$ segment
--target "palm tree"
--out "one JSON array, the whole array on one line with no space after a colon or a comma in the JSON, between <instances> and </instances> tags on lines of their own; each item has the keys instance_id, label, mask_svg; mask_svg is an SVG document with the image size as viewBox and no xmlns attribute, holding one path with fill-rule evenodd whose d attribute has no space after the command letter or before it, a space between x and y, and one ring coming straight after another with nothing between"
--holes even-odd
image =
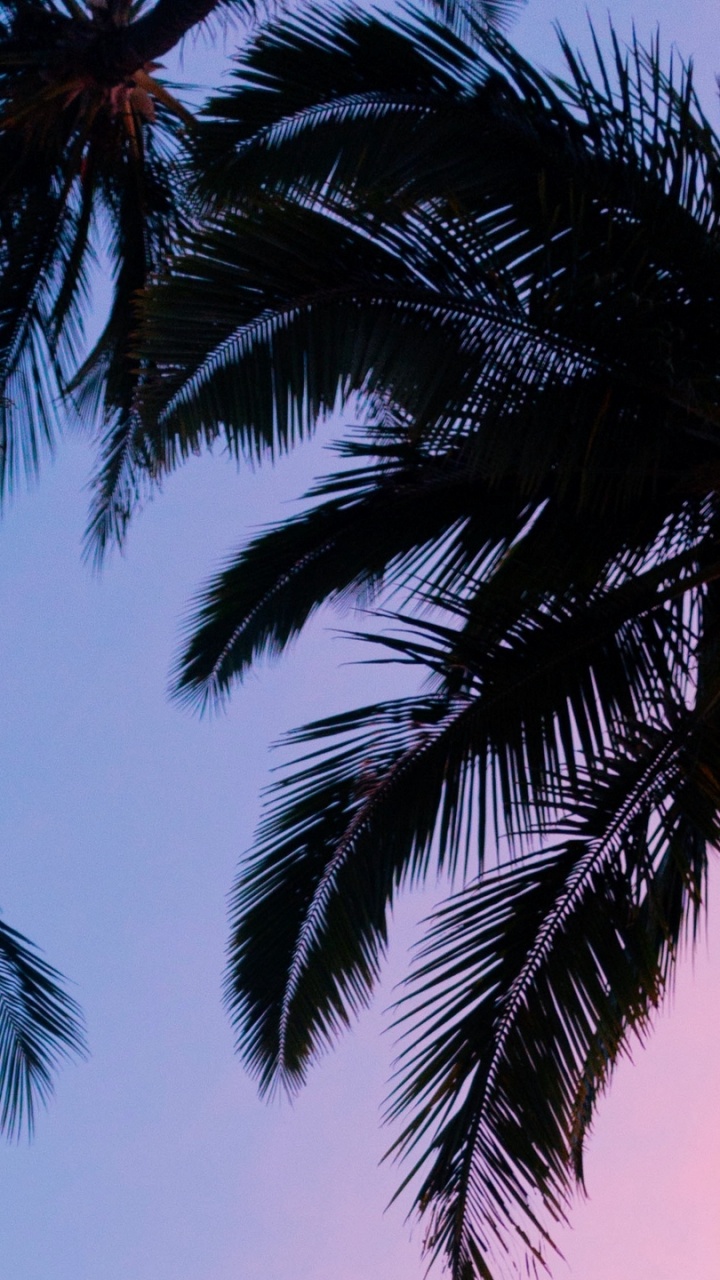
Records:
<instances>
[{"instance_id":1,"label":"palm tree","mask_svg":"<svg viewBox=\"0 0 720 1280\"><path fill-rule=\"evenodd\" d=\"M235 893L226 995L243 1057L265 1090L295 1086L369 998L382 966L390 907L399 889L439 869L454 878L455 893L435 914L397 1010L402 1047L389 1108L417 1210L427 1218L429 1256L444 1258L455 1280L506 1275L519 1255L539 1266L582 1174L583 1142L618 1057L644 1032L670 981L681 945L697 931L720 805L719 520L720 147L695 98L690 69L614 37L594 72L563 42L566 78L544 76L487 28L463 38L438 22L314 13L264 28L194 141L195 190L205 217L147 303L138 445L149 485L188 454L220 438L239 457L283 450L340 406L364 412L362 426L341 444L346 464L315 487L302 514L256 537L203 590L177 674L177 695L199 704L222 699L259 654L281 652L322 602L373 594L383 634L367 636L429 677L420 695L360 708L299 729L288 739L297 757L270 792L256 846L242 865Z\"/></svg>"},{"instance_id":2,"label":"palm tree","mask_svg":"<svg viewBox=\"0 0 720 1280\"><path fill-rule=\"evenodd\" d=\"M0 6L0 156L0 236L4 252L0 291L0 394L2 398L0 486L8 490L23 470L35 470L43 447L51 443L59 428L58 397L92 425L96 406L102 405L106 450L114 459L131 419L134 376L130 337L134 324L133 297L171 248L183 219L184 198L179 176L179 150L193 118L154 74L155 60L173 45L185 29L216 6L204 0L174 5L163 0L147 13L136 17L140 5L118 0L83 6L72 0L13 0ZM92 311L95 253L102 244L113 293L106 323L89 351L83 352L84 327Z\"/></svg>"},{"instance_id":3,"label":"palm tree","mask_svg":"<svg viewBox=\"0 0 720 1280\"><path fill-rule=\"evenodd\" d=\"M66 416L71 406L93 425L99 408L104 435L100 447L97 530L101 540L122 535L128 495L118 496L134 437L133 394L136 372L131 337L135 325L134 299L165 260L190 213L181 162L195 119L157 75L158 61L212 14L252 13L253 0L158 0L150 7L141 0L9 0L0 5L0 240L3 250L0 320L0 496L25 471L36 471L41 450L51 444L59 429L58 399ZM113 296L104 330L82 359L84 327L93 307L93 251L102 245ZM468 5L494 18L513 6L508 0L468 0ZM447 2L460 22L466 5Z\"/></svg>"},{"instance_id":4,"label":"palm tree","mask_svg":"<svg viewBox=\"0 0 720 1280\"><path fill-rule=\"evenodd\" d=\"M184 158L196 118L157 75L158 63L191 30L215 14L253 11L251 0L89 0L2 0L0 10L0 499L26 471L35 472L43 450L51 446L69 413L100 433L93 532L98 546L121 535L135 497L134 480L146 464L134 403L139 371L135 350L136 300L152 273L159 270L198 211L188 194ZM0 935L0 954L9 985L5 996L0 981L0 1126L12 1132L31 1112L33 1090L46 1091L54 1055L82 1043L76 1008L54 983L57 976L30 952L21 936L7 930ZM98 248L112 292L104 327L87 349L84 330L93 314ZM495 20L512 7L510 0L450 0L442 7L461 23L467 7Z\"/></svg>"},{"instance_id":5,"label":"palm tree","mask_svg":"<svg viewBox=\"0 0 720 1280\"><path fill-rule=\"evenodd\" d=\"M35 471L44 446L51 445L65 415L74 410L100 434L95 531L101 540L121 536L134 494L123 486L126 475L145 460L135 450L137 423L134 400L138 373L133 341L136 299L152 273L159 270L193 215L181 162L196 120L155 73L157 60L215 11L229 10L231 0L157 0L153 7L125 0L8 0L0 6L0 237L3 257L0 285L0 496L12 488L23 471ZM0 1128L13 1135L32 1122L34 1105L49 1092L52 1066L63 1053L83 1050L82 1024L78 1008L61 989L59 975L36 956L32 944L8 927L0 924ZM84 328L92 315L95 254L102 244L113 292L105 324L88 352L83 350ZM250 11L252 5L232 0L234 9ZM488 3L490 17L504 6Z\"/></svg>"}]
</instances>

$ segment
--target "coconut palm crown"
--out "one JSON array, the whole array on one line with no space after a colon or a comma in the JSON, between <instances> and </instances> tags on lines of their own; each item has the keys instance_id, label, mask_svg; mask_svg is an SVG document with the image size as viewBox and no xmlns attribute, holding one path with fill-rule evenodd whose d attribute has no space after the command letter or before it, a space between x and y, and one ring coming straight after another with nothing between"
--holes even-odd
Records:
<instances>
[{"instance_id":1,"label":"coconut palm crown","mask_svg":"<svg viewBox=\"0 0 720 1280\"><path fill-rule=\"evenodd\" d=\"M24 472L32 472L72 411L101 434L96 485L96 530L102 539L121 537L127 514L127 495L120 496L126 466L132 461L133 401L138 359L132 337L136 327L135 302L152 272L158 272L192 213L182 160L194 125L194 114L178 100L160 74L163 58L191 31L214 15L252 14L252 0L60 0L6 0L0 6L0 247L3 255L0 294L0 498ZM105 324L87 347L84 330L97 300L97 252L112 295ZM461 0L455 20L461 21L467 5L495 18L513 6L508 0Z\"/></svg>"},{"instance_id":2,"label":"coconut palm crown","mask_svg":"<svg viewBox=\"0 0 720 1280\"><path fill-rule=\"evenodd\" d=\"M563 40L565 77L542 75L497 34L480 27L466 40L430 18L331 17L317 10L264 28L237 66L234 89L213 101L195 142L196 192L206 217L147 304L141 442L150 484L189 453L220 438L237 456L273 454L345 405L364 421L343 443L344 467L315 486L300 515L267 530L233 557L202 593L177 671L177 695L199 705L222 699L259 656L281 652L322 602L373 595L387 655L414 664L427 679L419 696L369 705L305 727L289 736L296 757L269 791L265 818L236 885L226 992L241 1054L264 1088L300 1086L310 1065L367 1002L381 970L391 906L399 889L440 870L454 878L455 894L434 914L396 1010L401 1050L388 1109L431 1257L442 1257L455 1280L493 1279L548 1262L552 1231L583 1177L583 1143L616 1061L644 1032L670 983L679 950L696 936L720 804L720 507L720 147L695 97L690 68L613 35L591 71Z\"/></svg>"}]
</instances>

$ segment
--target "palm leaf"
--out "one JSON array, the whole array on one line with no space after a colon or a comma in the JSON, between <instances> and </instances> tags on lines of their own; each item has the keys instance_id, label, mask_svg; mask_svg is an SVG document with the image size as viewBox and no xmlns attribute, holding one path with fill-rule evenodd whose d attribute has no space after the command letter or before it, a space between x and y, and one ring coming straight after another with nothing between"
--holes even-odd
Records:
<instances>
[{"instance_id":1,"label":"palm leaf","mask_svg":"<svg viewBox=\"0 0 720 1280\"><path fill-rule=\"evenodd\" d=\"M285 447L349 395L391 397L415 422L416 432L457 432L461 424L482 434L488 466L515 465L520 439L530 487L540 468L584 469L608 490L663 469L676 432L716 431L714 408L694 374L715 341L714 291L720 265L714 245L704 232L718 169L717 146L697 111L689 75L677 87L660 73L657 52L627 71L621 98L591 97L580 67L569 86L542 79L497 36L483 35L488 57L447 38L449 56L429 24L419 56L405 28L399 38L423 71L411 112L403 79L393 108L389 106L386 58L372 82L362 43L377 35L376 24L355 19L346 27L330 23L320 61L341 52L338 86L367 83L366 90L321 99L326 143L315 147L316 122L305 119L310 87L297 70L309 41L296 26L278 28L242 70L249 83L228 99L218 129L235 130L237 156L266 167L278 146L277 173L238 191L237 202L202 231L152 299L144 342L154 371L143 392L144 425L137 438L150 482L204 443L223 437L232 453L255 455ZM400 144L348 185L338 170L348 138L367 148L367 124L376 107L387 133L389 109L401 127ZM668 151L672 130L683 126L683 146L674 169ZM651 413L662 416L663 430L641 440L638 433ZM277 87L285 61L290 65L287 101ZM638 111L649 75L656 101ZM667 326L661 336L652 318L662 307ZM314 174L306 172L310 152L318 161ZM652 110L654 150L646 136ZM361 59L353 82L351 54ZM426 89L435 70L439 86ZM629 467L618 453L636 456Z\"/></svg>"},{"instance_id":2,"label":"palm leaf","mask_svg":"<svg viewBox=\"0 0 720 1280\"><path fill-rule=\"evenodd\" d=\"M440 689L426 698L375 706L309 726L292 737L314 747L270 792L270 805L251 858L243 867L236 892L228 996L243 1053L266 1087L275 1080L300 1081L312 1054L329 1042L370 995L384 950L387 911L401 882L425 875L432 860L450 873L484 861L486 836L516 838L529 825L551 822L568 801L566 790L612 742L623 741L629 723L654 721L659 708L680 705L693 681L686 610L666 607L699 587L683 555L676 564L618 584L588 600L522 608L490 637L436 623L401 619L415 631L381 639L387 647L436 673Z\"/></svg>"},{"instance_id":3,"label":"palm leaf","mask_svg":"<svg viewBox=\"0 0 720 1280\"><path fill-rule=\"evenodd\" d=\"M448 1257L454 1277L508 1275L508 1254L528 1251L542 1263L550 1239L546 1224L565 1218L573 1180L582 1179L582 1145L594 1108L631 1033L643 1037L667 983L686 927L693 929L705 885L707 841L717 839L716 808L679 763L692 726L686 722L640 747L636 733L631 754L595 768L584 796L577 793L568 835L554 847L483 877L437 912L399 1008L404 1043L390 1113L393 1118L411 1116L393 1150L414 1160L409 1180L421 1175L415 1203L430 1219L428 1249Z\"/></svg>"},{"instance_id":4,"label":"palm leaf","mask_svg":"<svg viewBox=\"0 0 720 1280\"><path fill-rule=\"evenodd\" d=\"M100 411L104 424L93 487L94 496L90 535L96 544L96 553L100 558L110 538L121 542L128 514L137 495L134 479L137 455L145 464L135 403L138 383L144 369L136 354L139 300L152 270L165 259L182 226L182 198L175 188L178 180L176 156L166 142L154 143L138 130L136 147L121 149L112 170L103 175L106 202L113 212L114 237L109 247L117 266L112 304L105 327L66 391L91 419ZM171 137L178 134L177 111L165 112L162 103L157 111ZM106 146L105 140L97 139L98 150Z\"/></svg>"},{"instance_id":5,"label":"palm leaf","mask_svg":"<svg viewBox=\"0 0 720 1280\"><path fill-rule=\"evenodd\" d=\"M493 483L477 458L473 437L440 453L408 441L406 426L399 422L389 434L387 424L370 427L368 444L363 438L344 449L356 459L373 464L321 480L309 496L334 496L255 538L205 589L188 624L190 639L177 670L177 694L204 705L223 696L257 656L282 651L321 603L332 599L368 601L368 592L386 602L399 594L409 605L421 597L447 602L460 595L473 599L471 624L478 639L497 633L498 620L512 614L517 600L540 602L557 591L583 590L607 576L638 574L649 561L680 557L667 573L698 558L694 546L709 536L708 551L713 558L712 511L705 503L679 501L676 476L671 480L672 496L661 490L652 475L644 477L641 501L631 501L609 522L604 504L595 512L578 503L577 489L560 503L548 483L528 501L514 475ZM483 616L491 631L481 632Z\"/></svg>"},{"instance_id":6,"label":"palm leaf","mask_svg":"<svg viewBox=\"0 0 720 1280\"><path fill-rule=\"evenodd\" d=\"M24 1128L32 1132L37 1104L46 1101L52 1091L52 1075L59 1059L85 1052L81 1015L77 1005L63 990L59 983L60 975L40 957L24 936L0 921L0 1128L10 1137L17 1137Z\"/></svg>"},{"instance_id":7,"label":"palm leaf","mask_svg":"<svg viewBox=\"0 0 720 1280\"><path fill-rule=\"evenodd\" d=\"M0 157L2 161L0 243L3 270L0 286L0 389L5 435L2 459L5 488L13 484L23 470L35 471L42 450L52 445L81 383L91 383L89 398L75 405L86 421L99 407L109 419L128 414L136 378L130 336L135 328L134 295L167 252L177 232L177 217L184 193L176 161L188 116L168 91L141 70L116 86L73 64L73 56L98 30L90 9L24 0L3 6L5 20L0 37ZM84 325L92 303L91 272L100 239L116 272L111 317L94 352L85 360ZM158 95L154 122L151 95Z\"/></svg>"},{"instance_id":8,"label":"palm leaf","mask_svg":"<svg viewBox=\"0 0 720 1280\"><path fill-rule=\"evenodd\" d=\"M368 593L402 588L404 597L416 590L419 573L426 584L433 564L432 585L466 582L472 568L503 553L528 517L522 506L513 523L510 511L516 496L510 487L484 486L481 478L473 476L462 450L434 457L402 441L373 466L342 472L321 482L309 496L337 495L259 536L206 587L189 624L190 642L178 668L177 691L181 696L206 702L226 694L231 684L260 654L281 652L324 600L367 597ZM364 460L376 446L357 446L351 452Z\"/></svg>"},{"instance_id":9,"label":"palm leaf","mask_svg":"<svg viewBox=\"0 0 720 1280\"><path fill-rule=\"evenodd\" d=\"M413 30L413 37L367 14L312 9L266 25L237 58L231 91L209 100L203 112L205 119L193 138L193 180L202 199L214 207L262 190L285 191L292 188L319 193L331 171L335 196L345 187L368 189L381 163L386 177L390 156L400 165L403 146L412 145L418 123L441 102L447 108L470 93L484 77L484 68L471 48L440 23L427 22ZM411 164L407 176L416 174Z\"/></svg>"}]
</instances>

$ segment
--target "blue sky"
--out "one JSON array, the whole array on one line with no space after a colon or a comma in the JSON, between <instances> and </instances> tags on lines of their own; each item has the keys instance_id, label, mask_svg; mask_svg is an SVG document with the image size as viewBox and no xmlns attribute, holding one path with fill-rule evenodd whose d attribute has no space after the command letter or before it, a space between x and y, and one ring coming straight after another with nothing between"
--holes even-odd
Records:
<instances>
[{"instance_id":1,"label":"blue sky","mask_svg":"<svg viewBox=\"0 0 720 1280\"><path fill-rule=\"evenodd\" d=\"M0 905L5 919L31 936L73 981L87 1016L92 1058L62 1071L54 1104L40 1117L35 1142L0 1150L0 1276L20 1280L411 1280L421 1275L419 1230L405 1225L402 1205L382 1213L396 1183L393 1169L376 1167L388 1140L377 1119L393 1048L378 1011L389 1001L391 983L363 1024L318 1071L294 1107L261 1104L232 1053L232 1036L220 1004L227 896L239 855L250 842L271 763L267 746L290 726L396 688L397 675L348 663L353 654L331 632L349 619L324 616L311 626L290 657L253 675L224 716L200 720L168 702L165 690L180 619L194 590L226 552L257 526L280 517L329 459L320 442L271 469L239 473L220 457L193 461L135 523L125 557L113 557L98 580L80 561L90 455L83 439L70 436L31 492L19 495L0 526L0 644L5 696L0 766ZM578 1211L558 1274L585 1280L717 1280L720 1123L715 1106L720 958L716 947L682 977L675 1006L635 1066L622 1067L591 1146L588 1179L592 1200ZM697 54L708 111L718 121L711 80L720 63L720 31L715 6L692 0L683 6L632 5L641 36L659 19L684 52ZM583 6L533 0L515 32L522 47L546 64L555 61L550 19L560 16L571 37L584 38ZM403 949L429 900L402 908L389 977L402 973ZM195 80L209 79L210 55L200 46L188 52L185 72ZM631 5L610 5L625 34Z\"/></svg>"}]
</instances>

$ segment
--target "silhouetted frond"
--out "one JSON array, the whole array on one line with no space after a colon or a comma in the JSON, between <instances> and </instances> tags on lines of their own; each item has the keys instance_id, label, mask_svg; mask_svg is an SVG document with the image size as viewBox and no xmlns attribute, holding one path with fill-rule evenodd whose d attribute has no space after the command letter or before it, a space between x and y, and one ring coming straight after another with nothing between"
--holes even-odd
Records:
<instances>
[{"instance_id":1,"label":"silhouetted frond","mask_svg":"<svg viewBox=\"0 0 720 1280\"><path fill-rule=\"evenodd\" d=\"M77 1005L62 989L58 972L41 959L27 938L0 921L0 1129L10 1137L17 1137L24 1128L31 1133L38 1103L45 1102L52 1091L52 1072L61 1058L85 1053L81 1014Z\"/></svg>"}]
</instances>

